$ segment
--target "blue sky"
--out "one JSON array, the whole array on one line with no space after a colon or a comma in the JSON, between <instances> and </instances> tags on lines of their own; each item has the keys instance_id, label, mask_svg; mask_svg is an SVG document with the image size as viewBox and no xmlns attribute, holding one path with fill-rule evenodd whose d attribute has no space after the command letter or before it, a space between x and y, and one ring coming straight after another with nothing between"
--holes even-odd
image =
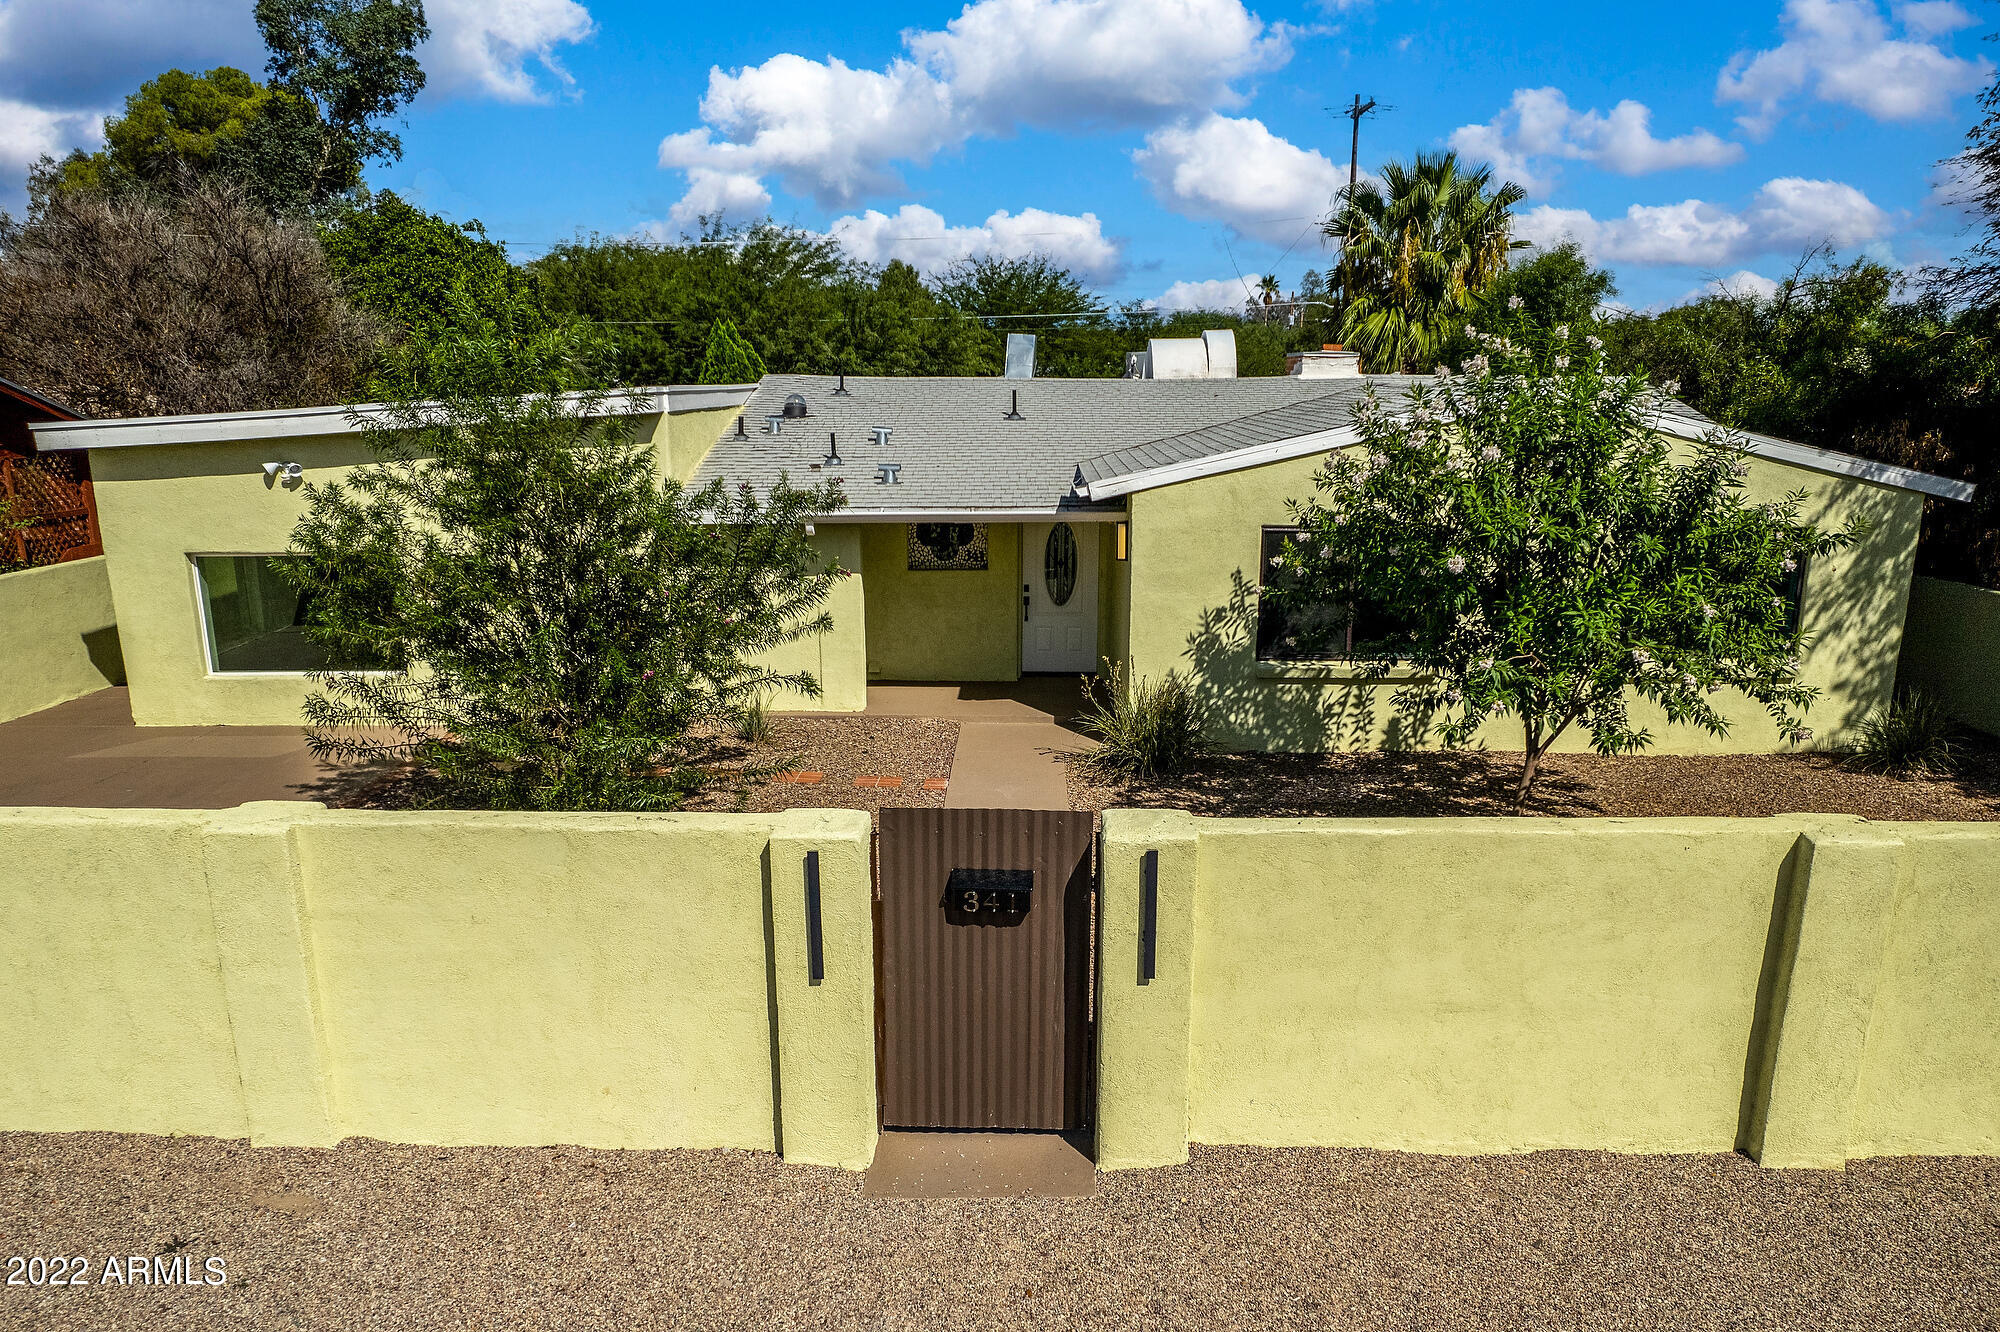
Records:
<instances>
[{"instance_id":1,"label":"blue sky","mask_svg":"<svg viewBox=\"0 0 2000 1332\"><path fill-rule=\"evenodd\" d=\"M1671 304L1717 280L1753 287L1781 275L1816 240L1908 267L1949 255L1965 240L1937 162L1958 150L2000 49L1983 40L1995 19L1950 0L1507 6L1388 0L1248 5L1241 0L979 0L973 4L658 5L608 0L431 0L430 88L409 112L403 161L370 177L454 218L479 218L523 258L580 231L676 236L698 212L774 217L838 235L862 258L904 257L930 270L968 253L1043 250L1083 272L1112 299L1239 300L1243 279L1274 270L1287 287L1329 260L1310 222L1346 174L1347 126L1334 109L1356 91L1386 106L1363 125L1362 166L1444 145L1492 161L1529 188L1519 231L1537 241L1573 235L1616 272L1627 305ZM0 203L18 207L20 174L36 153L90 142L101 113L158 68L262 64L247 0L0 0Z\"/></svg>"}]
</instances>

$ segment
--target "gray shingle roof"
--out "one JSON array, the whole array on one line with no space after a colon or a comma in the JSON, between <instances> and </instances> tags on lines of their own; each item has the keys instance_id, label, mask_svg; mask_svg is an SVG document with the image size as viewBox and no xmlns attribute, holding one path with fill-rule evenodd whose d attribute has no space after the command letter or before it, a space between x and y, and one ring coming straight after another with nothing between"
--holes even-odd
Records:
<instances>
[{"instance_id":1,"label":"gray shingle roof","mask_svg":"<svg viewBox=\"0 0 2000 1332\"><path fill-rule=\"evenodd\" d=\"M1346 425L1353 402L1372 384L1388 400L1424 377L1388 375L1339 380L1280 377L1210 380L915 378L848 378L846 398L833 396L838 380L831 376L773 375L763 379L745 409L746 438L725 432L696 471L696 486L718 478L767 490L783 473L802 485L840 476L853 513L1099 510L1123 508L1122 499L1093 504L1075 495L1074 484L1103 482L1175 463L1192 462ZM1970 485L1764 436L1736 434L1740 448L1791 464L1960 499L1971 498ZM763 424L793 392L805 396L810 414L768 435ZM1713 423L1678 402L1668 412L1695 436ZM824 467L829 431L838 437L842 466ZM877 483L877 463L899 463L897 484ZM1018 389L1021 420L1005 420L1011 396ZM890 427L887 446L874 444L871 429Z\"/></svg>"},{"instance_id":2,"label":"gray shingle roof","mask_svg":"<svg viewBox=\"0 0 2000 1332\"><path fill-rule=\"evenodd\" d=\"M834 397L834 376L770 375L763 380L745 410L746 439L725 432L698 468L694 485L716 479L768 488L783 471L798 485L842 476L852 512L1094 509L1071 492L1079 463L1344 393L1361 382L1281 377L1206 380L931 378L847 378L848 397ZM792 392L805 396L810 416L786 422L777 436L765 433L765 416L778 413ZM843 466L810 471L826 456L829 431L837 435ZM879 462L900 463L898 485L876 483ZM892 429L887 447L875 445L869 431L879 425ZM1016 389L1022 421L1003 419Z\"/></svg>"},{"instance_id":3,"label":"gray shingle roof","mask_svg":"<svg viewBox=\"0 0 2000 1332\"><path fill-rule=\"evenodd\" d=\"M1078 466L1086 482L1103 481L1174 464L1223 455L1246 448L1298 437L1348 425L1353 406L1372 385L1385 400L1393 400L1405 387L1426 377L1379 375L1349 379L1296 380L1292 382L1313 387L1314 396L1248 415L1085 459Z\"/></svg>"}]
</instances>

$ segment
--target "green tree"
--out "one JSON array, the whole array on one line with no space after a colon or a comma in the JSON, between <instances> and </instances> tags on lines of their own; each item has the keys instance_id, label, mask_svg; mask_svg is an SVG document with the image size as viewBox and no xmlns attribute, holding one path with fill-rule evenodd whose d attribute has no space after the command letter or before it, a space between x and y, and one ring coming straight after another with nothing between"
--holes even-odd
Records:
<instances>
[{"instance_id":1,"label":"green tree","mask_svg":"<svg viewBox=\"0 0 2000 1332\"><path fill-rule=\"evenodd\" d=\"M401 156L401 138L377 123L395 114L422 90L426 78L414 52L430 35L421 0L257 0L253 16L271 54L266 68L273 86L312 108L314 135L305 163L305 196L316 204L357 186L363 164L375 160L397 161Z\"/></svg>"},{"instance_id":2,"label":"green tree","mask_svg":"<svg viewBox=\"0 0 2000 1332\"><path fill-rule=\"evenodd\" d=\"M2000 421L2000 341L1995 338L1995 312L1979 307L1951 307L1936 289L1906 295L1895 272L1870 260L1838 264L1821 249L1808 254L1769 294L1720 292L1658 313L1606 320L1600 329L1615 367L1677 384L1680 396L1710 417L1729 425L1974 482L1978 489L1971 503L1935 502L1926 506L1918 568L1931 575L2000 586L2000 449L1993 444Z\"/></svg>"},{"instance_id":3,"label":"green tree","mask_svg":"<svg viewBox=\"0 0 2000 1332\"><path fill-rule=\"evenodd\" d=\"M741 337L732 321L720 318L711 327L706 351L699 373L699 382L706 384L740 384L754 382L762 378L766 372L764 364L754 349Z\"/></svg>"},{"instance_id":4,"label":"green tree","mask_svg":"<svg viewBox=\"0 0 2000 1332\"><path fill-rule=\"evenodd\" d=\"M1364 181L1342 191L1323 231L1343 246L1342 271L1349 295L1340 340L1358 352L1370 372L1427 371L1437 366L1480 292L1506 268L1508 252L1518 244L1510 239L1511 209L1526 193L1511 182L1492 189L1491 167L1464 168L1452 152L1418 154L1412 163L1390 162L1382 168L1382 182Z\"/></svg>"},{"instance_id":5,"label":"green tree","mask_svg":"<svg viewBox=\"0 0 2000 1332\"><path fill-rule=\"evenodd\" d=\"M1410 637L1396 648L1417 674L1394 694L1397 712L1450 747L1467 744L1490 719L1512 714L1523 726L1524 756L1515 805L1526 804L1547 751L1572 727L1585 731L1599 754L1631 753L1654 738L1628 715L1630 697L1650 699L1672 723L1724 735L1730 725L1715 696L1733 690L1761 702L1787 740L1811 739L1800 717L1817 692L1798 678L1802 640L1784 593L1801 561L1851 543L1859 530L1828 534L1798 520L1803 490L1773 505L1747 505L1740 493L1747 468L1718 431L1682 463L1649 424L1657 399L1643 379L1610 373L1591 334L1524 324L1485 339L1490 353L1391 406L1370 395L1354 414L1362 439L1317 474L1315 498L1293 506L1300 530L1277 559L1285 595L1318 605L1379 605L1408 625ZM1368 669L1385 678L1391 663L1376 658Z\"/></svg>"},{"instance_id":6,"label":"green tree","mask_svg":"<svg viewBox=\"0 0 2000 1332\"><path fill-rule=\"evenodd\" d=\"M1104 301L1079 278L1043 254L1015 257L984 256L959 262L940 275L933 287L942 303L970 318L981 330L980 373L997 374L1003 366L1006 335L1014 332L1036 335L1036 373L1053 377L1101 377L1122 374L1125 339L1106 316Z\"/></svg>"},{"instance_id":7,"label":"green tree","mask_svg":"<svg viewBox=\"0 0 2000 1332\"><path fill-rule=\"evenodd\" d=\"M413 338L436 338L467 303L487 316L522 297L534 284L511 264L504 247L490 240L478 220L457 224L417 208L386 189L344 202L320 223L319 236L329 264L351 300Z\"/></svg>"},{"instance_id":8,"label":"green tree","mask_svg":"<svg viewBox=\"0 0 2000 1332\"><path fill-rule=\"evenodd\" d=\"M1470 328L1493 331L1525 322L1550 328L1563 323L1579 329L1596 324L1601 306L1618 291L1611 271L1593 266L1577 243L1571 240L1516 261L1492 277L1476 297L1469 315ZM1511 304L1518 297L1520 306Z\"/></svg>"},{"instance_id":9,"label":"green tree","mask_svg":"<svg viewBox=\"0 0 2000 1332\"><path fill-rule=\"evenodd\" d=\"M805 521L843 503L837 489L778 486L766 497L716 484L695 493L658 476L656 460L615 393L600 388L592 336L579 325L545 326L533 310L487 315L466 300L422 362L425 378L406 382L370 427L378 461L341 481L311 486L288 568L309 608L307 634L342 659L397 666L395 673L321 672L306 714L313 752L333 759L407 758L428 775L440 801L480 807L540 809L672 809L703 783L704 740L751 702L784 688L816 696L814 676L751 664L761 653L827 629L826 601L840 570L827 566L805 537Z\"/></svg>"},{"instance_id":10,"label":"green tree","mask_svg":"<svg viewBox=\"0 0 2000 1332\"><path fill-rule=\"evenodd\" d=\"M44 202L51 191L171 195L206 177L227 181L269 213L291 212L312 203L312 164L318 124L311 106L286 92L267 87L240 70L222 66L197 76L175 68L150 80L126 99L124 114L106 119L106 147L94 153L73 152L60 163L41 165L31 174L31 196Z\"/></svg>"}]
</instances>

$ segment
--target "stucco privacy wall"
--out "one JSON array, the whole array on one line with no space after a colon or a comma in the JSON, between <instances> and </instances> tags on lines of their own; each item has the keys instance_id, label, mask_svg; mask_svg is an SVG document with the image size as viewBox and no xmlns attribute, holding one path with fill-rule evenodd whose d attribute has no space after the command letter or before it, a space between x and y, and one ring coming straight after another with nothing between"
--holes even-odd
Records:
<instances>
[{"instance_id":1,"label":"stucco privacy wall","mask_svg":"<svg viewBox=\"0 0 2000 1332\"><path fill-rule=\"evenodd\" d=\"M2000 1149L2000 1033L2000 831L1978 825L1877 824L1818 815L1766 820L1208 820L1158 812L1108 811L1104 825L1099 1060L1100 1165L1150 1165L1185 1159L1186 1143L1317 1144L1465 1153L1568 1147L1654 1152L1750 1152L1766 1164L1825 1166L1884 1152L1991 1153ZM1134 976L1141 857L1159 852L1157 977L1141 985Z\"/></svg>"},{"instance_id":2,"label":"stucco privacy wall","mask_svg":"<svg viewBox=\"0 0 2000 1332\"><path fill-rule=\"evenodd\" d=\"M0 574L0 722L77 698L125 679L105 557L95 557Z\"/></svg>"},{"instance_id":3,"label":"stucco privacy wall","mask_svg":"<svg viewBox=\"0 0 2000 1332\"><path fill-rule=\"evenodd\" d=\"M268 461L299 461L310 483L334 482L373 459L365 437L349 434L270 440L94 449L91 467L135 722L146 725L297 725L308 684L297 674L210 673L207 669L201 614L191 560L193 554L271 554L284 552L305 506L305 490L266 485L261 465ZM734 410L709 409L639 417L639 432L654 445L662 475L689 475Z\"/></svg>"},{"instance_id":4,"label":"stucco privacy wall","mask_svg":"<svg viewBox=\"0 0 2000 1332\"><path fill-rule=\"evenodd\" d=\"M856 523L861 533L866 604L866 652L870 679L892 680L1000 681L1017 679L1020 673L1020 524L995 523L988 526L988 567L984 570L909 570L907 526L899 523Z\"/></svg>"},{"instance_id":5,"label":"stucco privacy wall","mask_svg":"<svg viewBox=\"0 0 2000 1332\"><path fill-rule=\"evenodd\" d=\"M0 1084L0 1128L200 1133L284 1144L325 1144L352 1135L434 1144L577 1144L606 1147L782 1147L789 1158L858 1167L872 1155L875 1117L868 816L848 810L771 815L374 814L275 802L221 813L0 810L0 1022L35 1034L36 1053ZM827 975L809 985L805 966L804 857L818 854Z\"/></svg>"},{"instance_id":6,"label":"stucco privacy wall","mask_svg":"<svg viewBox=\"0 0 2000 1332\"><path fill-rule=\"evenodd\" d=\"M2000 591L1952 581L1920 577L1913 580L1906 624L1900 682L1926 690L1940 701L1955 719L2000 736Z\"/></svg>"},{"instance_id":7,"label":"stucco privacy wall","mask_svg":"<svg viewBox=\"0 0 2000 1332\"><path fill-rule=\"evenodd\" d=\"M1133 673L1157 679L1175 668L1198 678L1209 706L1215 738L1230 747L1292 751L1375 747L1386 739L1407 740L1391 704L1397 681L1356 681L1353 669L1336 664L1269 664L1254 659L1261 527L1289 524L1286 500L1309 497L1321 454L1138 492L1130 497L1130 650ZM1804 628L1816 639L1806 657L1804 678L1823 692L1807 718L1823 740L1838 740L1893 691L1923 496L1747 456L1746 498L1753 503L1779 499L1795 488L1808 490L1803 518L1831 529L1859 516L1872 526L1857 545L1813 563L1804 596ZM1760 705L1731 692L1731 734L1720 739L1694 728L1668 726L1656 706L1635 699L1631 717L1656 735L1653 753L1767 752L1785 747ZM1480 732L1478 741L1493 749L1520 749L1519 722L1501 718ZM1572 732L1557 747L1587 749L1588 736Z\"/></svg>"}]
</instances>

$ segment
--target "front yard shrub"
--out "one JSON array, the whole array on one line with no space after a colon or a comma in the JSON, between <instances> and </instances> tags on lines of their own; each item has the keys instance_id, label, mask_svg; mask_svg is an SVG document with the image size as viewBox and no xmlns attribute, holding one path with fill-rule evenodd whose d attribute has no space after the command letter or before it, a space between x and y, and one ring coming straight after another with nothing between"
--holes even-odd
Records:
<instances>
[{"instance_id":1,"label":"front yard shrub","mask_svg":"<svg viewBox=\"0 0 2000 1332\"><path fill-rule=\"evenodd\" d=\"M1807 639L1799 623L1799 589L1808 561L1854 543L1863 530L1823 531L1801 519L1806 491L1755 504L1743 496L1751 465L1720 426L1684 454L1657 427L1671 404L1638 376L1611 373L1600 340L1581 328L1545 328L1522 318L1504 334L1480 333L1481 354L1386 403L1371 391L1353 410L1358 443L1336 452L1315 479L1316 498L1293 507L1298 528L1266 576L1311 611L1343 608L1359 624L1362 607L1388 627L1382 651L1356 663L1364 677L1385 679L1399 661L1415 668L1393 697L1407 727L1451 747L1472 744L1483 728L1510 714L1521 723L1525 755L1513 802L1525 805L1549 748L1573 727L1605 756L1642 751L1655 737L1630 715L1632 697L1653 703L1668 723L1726 735L1729 699L1743 695L1761 705L1790 743L1813 738L1802 717L1818 692L1800 677Z\"/></svg>"},{"instance_id":2,"label":"front yard shrub","mask_svg":"<svg viewBox=\"0 0 2000 1332\"><path fill-rule=\"evenodd\" d=\"M1109 663L1103 676L1088 683L1086 710L1078 720L1083 729L1099 739L1101 747L1081 754L1074 760L1082 771L1100 777L1147 780L1185 775L1212 747L1205 737L1205 717L1192 683L1171 670L1158 684L1142 679L1128 684L1118 666Z\"/></svg>"},{"instance_id":3,"label":"front yard shrub","mask_svg":"<svg viewBox=\"0 0 2000 1332\"><path fill-rule=\"evenodd\" d=\"M825 605L839 572L811 546L806 523L843 503L836 488L688 488L660 477L643 404L601 387L593 368L609 362L607 351L582 325L550 327L532 310L501 304L496 315L461 296L455 322L397 362L383 410L364 419L379 461L312 488L285 567L306 600L308 635L344 658L395 663L396 672L319 672L305 713L314 754L339 759L412 759L443 802L458 807L546 810L671 809L710 779L705 753L759 699L781 690L817 697L815 676L754 665L773 649L830 627Z\"/></svg>"},{"instance_id":4,"label":"front yard shrub","mask_svg":"<svg viewBox=\"0 0 2000 1332\"><path fill-rule=\"evenodd\" d=\"M737 714L735 732L739 739L752 744L764 743L773 736L773 724L763 699L759 697L748 700Z\"/></svg>"},{"instance_id":5,"label":"front yard shrub","mask_svg":"<svg viewBox=\"0 0 2000 1332\"><path fill-rule=\"evenodd\" d=\"M1937 699L1919 690L1911 689L1899 693L1888 707L1875 709L1862 721L1850 762L1859 769L1902 777L1930 777L1948 774L1955 765L1954 722Z\"/></svg>"}]
</instances>

